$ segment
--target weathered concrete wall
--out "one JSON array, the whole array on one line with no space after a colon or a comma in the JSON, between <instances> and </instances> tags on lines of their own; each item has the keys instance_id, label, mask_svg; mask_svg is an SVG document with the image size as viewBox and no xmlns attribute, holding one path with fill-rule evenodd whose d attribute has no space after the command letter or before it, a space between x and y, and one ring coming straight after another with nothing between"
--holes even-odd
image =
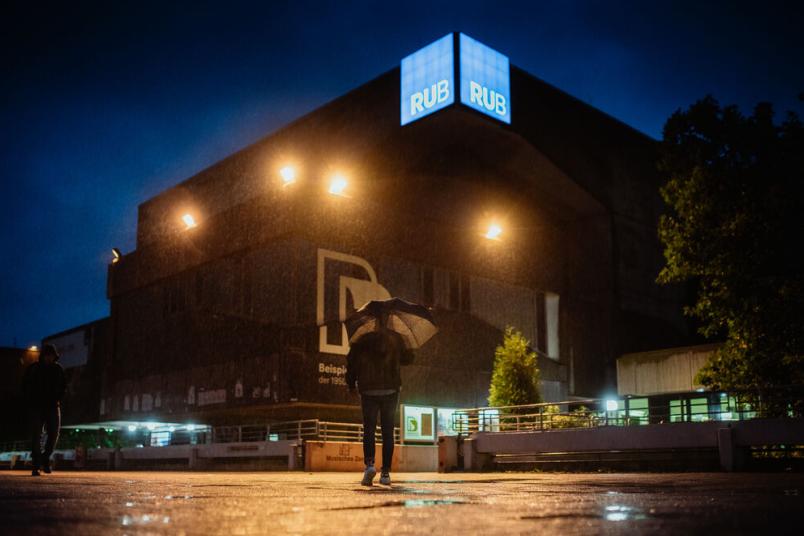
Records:
<instances>
[{"instance_id":1,"label":"weathered concrete wall","mask_svg":"<svg viewBox=\"0 0 804 536\"><path fill-rule=\"evenodd\" d=\"M717 345L704 345L622 355L617 361L617 387L619 395L646 395L682 392L690 392L702 387L694 382L697 373L717 347Z\"/></svg>"},{"instance_id":2,"label":"weathered concrete wall","mask_svg":"<svg viewBox=\"0 0 804 536\"><path fill-rule=\"evenodd\" d=\"M305 455L305 471L353 471L358 472L364 470L362 443L350 442L339 442L307 441ZM395 472L429 472L436 471L438 467L438 447L434 445L421 446L417 445L396 445L391 470ZM378 468L382 466L382 444L377 442L375 464Z\"/></svg>"}]
</instances>

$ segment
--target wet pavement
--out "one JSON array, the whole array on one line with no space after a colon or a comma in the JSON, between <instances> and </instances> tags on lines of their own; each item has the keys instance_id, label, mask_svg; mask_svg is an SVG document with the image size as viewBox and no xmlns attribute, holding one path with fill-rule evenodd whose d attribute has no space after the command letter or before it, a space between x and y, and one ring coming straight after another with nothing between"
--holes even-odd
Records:
<instances>
[{"instance_id":1,"label":"wet pavement","mask_svg":"<svg viewBox=\"0 0 804 536\"><path fill-rule=\"evenodd\" d=\"M5 534L342 534L529 534L534 533L577 534L801 534L804 521L804 473L750 474L694 473L670 474L485 473L481 474L444 474L422 473L395 474L392 486L361 487L357 474L333 473L59 472L35 478L21 471L1 471L0 476L0 533Z\"/></svg>"}]
</instances>

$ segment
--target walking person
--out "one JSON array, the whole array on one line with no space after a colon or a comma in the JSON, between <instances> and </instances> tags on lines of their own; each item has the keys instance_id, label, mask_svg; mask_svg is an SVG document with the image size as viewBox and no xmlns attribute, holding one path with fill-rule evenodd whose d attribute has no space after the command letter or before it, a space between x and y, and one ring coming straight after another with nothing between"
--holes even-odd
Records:
<instances>
[{"instance_id":1,"label":"walking person","mask_svg":"<svg viewBox=\"0 0 804 536\"><path fill-rule=\"evenodd\" d=\"M48 344L43 346L39 356L39 360L28 367L23 378L23 392L25 397L31 436L32 468L32 476L40 476L39 469L43 469L45 473L51 473L50 459L57 441L60 427L60 403L66 389L66 381L64 371L58 362L59 356L55 346ZM44 451L41 451L41 435L44 427L47 436Z\"/></svg>"},{"instance_id":2,"label":"walking person","mask_svg":"<svg viewBox=\"0 0 804 536\"><path fill-rule=\"evenodd\" d=\"M413 354L406 346L402 337L386 327L387 317L381 312L377 317L375 330L364 334L352 344L347 357L347 368L346 379L350 394L359 389L363 419L363 446L365 469L361 485L372 486L376 475L375 460L375 430L379 413L382 436L382 462L380 484L390 485L390 471L394 449L394 428L401 384L400 366L413 363Z\"/></svg>"}]
</instances>

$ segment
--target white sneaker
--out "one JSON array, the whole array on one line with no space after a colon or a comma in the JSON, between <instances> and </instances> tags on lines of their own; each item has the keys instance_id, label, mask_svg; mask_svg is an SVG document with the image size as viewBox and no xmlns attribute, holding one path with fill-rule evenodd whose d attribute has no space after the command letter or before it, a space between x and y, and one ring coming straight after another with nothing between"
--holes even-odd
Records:
<instances>
[{"instance_id":1,"label":"white sneaker","mask_svg":"<svg viewBox=\"0 0 804 536\"><path fill-rule=\"evenodd\" d=\"M391 484L391 480L389 472L385 471L381 472L380 484L385 485L389 485Z\"/></svg>"},{"instance_id":2,"label":"white sneaker","mask_svg":"<svg viewBox=\"0 0 804 536\"><path fill-rule=\"evenodd\" d=\"M370 465L366 467L361 483L361 485L366 486L372 486L377 471L373 465Z\"/></svg>"}]
</instances>

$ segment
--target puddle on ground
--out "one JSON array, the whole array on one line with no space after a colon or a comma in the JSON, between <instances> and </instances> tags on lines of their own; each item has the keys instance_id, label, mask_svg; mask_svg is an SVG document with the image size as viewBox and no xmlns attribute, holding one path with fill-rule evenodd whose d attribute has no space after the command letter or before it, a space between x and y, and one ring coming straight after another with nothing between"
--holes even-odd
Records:
<instances>
[{"instance_id":1,"label":"puddle on ground","mask_svg":"<svg viewBox=\"0 0 804 536\"><path fill-rule=\"evenodd\" d=\"M354 510L380 508L392 507L417 508L432 506L464 504L470 504L463 501L455 499L410 499L404 500L387 501L374 504L355 506L332 508L328 510Z\"/></svg>"},{"instance_id":2,"label":"puddle on ground","mask_svg":"<svg viewBox=\"0 0 804 536\"><path fill-rule=\"evenodd\" d=\"M121 526L129 526L155 524L170 524L170 516L162 516L145 514L143 515L124 515L121 519Z\"/></svg>"},{"instance_id":3,"label":"puddle on ground","mask_svg":"<svg viewBox=\"0 0 804 536\"><path fill-rule=\"evenodd\" d=\"M538 520L544 520L565 518L576 519L582 518L591 519L601 519L614 522L633 521L662 518L662 519L679 517L679 514L669 513L660 513L652 508L646 511L635 507L617 504L605 506L602 512L598 514L585 512L572 513L574 512L528 516L523 516L519 519Z\"/></svg>"}]
</instances>

